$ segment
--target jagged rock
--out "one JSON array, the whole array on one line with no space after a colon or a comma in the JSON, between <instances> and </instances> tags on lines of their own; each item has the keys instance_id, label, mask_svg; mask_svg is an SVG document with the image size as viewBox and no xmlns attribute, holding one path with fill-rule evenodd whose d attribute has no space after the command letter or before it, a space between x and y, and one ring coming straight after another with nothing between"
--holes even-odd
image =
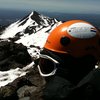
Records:
<instances>
[{"instance_id":1,"label":"jagged rock","mask_svg":"<svg viewBox=\"0 0 100 100\"><path fill-rule=\"evenodd\" d=\"M10 86L4 86L6 87L1 87L0 90L0 100L12 100L15 99L13 100L18 100L18 95L17 97L16 89L14 87Z\"/></svg>"},{"instance_id":2,"label":"jagged rock","mask_svg":"<svg viewBox=\"0 0 100 100\"><path fill-rule=\"evenodd\" d=\"M22 43L18 44L11 42L5 41L1 41L0 44L0 69L1 71L8 70L12 68L12 69L15 68L20 67L20 68L24 66L22 65L26 65L32 61L31 57L27 51L27 49L24 45L20 44Z\"/></svg>"},{"instance_id":3,"label":"jagged rock","mask_svg":"<svg viewBox=\"0 0 100 100\"><path fill-rule=\"evenodd\" d=\"M26 85L17 90L17 93L19 98L29 97L33 94L31 93L35 93L33 92L37 90L37 87L35 86L28 86Z\"/></svg>"},{"instance_id":4,"label":"jagged rock","mask_svg":"<svg viewBox=\"0 0 100 100\"><path fill-rule=\"evenodd\" d=\"M34 88L34 92L33 89L29 91L31 92L29 92L30 96L29 94L30 100L42 100L42 89L44 88L45 84L46 83L44 78L40 76L40 74L38 72L37 67L35 68L28 73L27 74L26 76L28 79L33 85L29 86L26 86L26 89L28 87L29 89ZM27 93L28 92L24 92L26 95ZM27 97L28 95L25 96Z\"/></svg>"}]
</instances>

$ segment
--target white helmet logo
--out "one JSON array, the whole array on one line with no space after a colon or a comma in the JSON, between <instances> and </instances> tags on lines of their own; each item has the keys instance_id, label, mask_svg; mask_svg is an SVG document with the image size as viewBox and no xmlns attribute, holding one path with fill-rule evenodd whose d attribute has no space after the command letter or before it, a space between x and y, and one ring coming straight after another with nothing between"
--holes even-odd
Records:
<instances>
[{"instance_id":1,"label":"white helmet logo","mask_svg":"<svg viewBox=\"0 0 100 100\"><path fill-rule=\"evenodd\" d=\"M67 28L67 32L72 36L76 38L82 38L80 39L90 38L94 37L96 35L96 31L95 27L90 24L86 23L79 22L79 23L72 24L72 25Z\"/></svg>"}]
</instances>

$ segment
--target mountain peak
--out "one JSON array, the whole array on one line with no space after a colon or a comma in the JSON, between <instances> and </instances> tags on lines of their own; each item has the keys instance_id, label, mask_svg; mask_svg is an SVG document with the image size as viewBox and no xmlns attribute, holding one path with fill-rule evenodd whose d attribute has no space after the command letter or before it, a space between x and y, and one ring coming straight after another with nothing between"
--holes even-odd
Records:
<instances>
[{"instance_id":1,"label":"mountain peak","mask_svg":"<svg viewBox=\"0 0 100 100\"><path fill-rule=\"evenodd\" d=\"M38 12L34 11L33 14L36 15L40 15Z\"/></svg>"},{"instance_id":2,"label":"mountain peak","mask_svg":"<svg viewBox=\"0 0 100 100\"><path fill-rule=\"evenodd\" d=\"M37 13L39 12L33 11L27 16L37 16L41 14Z\"/></svg>"},{"instance_id":3,"label":"mountain peak","mask_svg":"<svg viewBox=\"0 0 100 100\"><path fill-rule=\"evenodd\" d=\"M7 38L7 37L11 38L14 37L14 41L16 41L23 36L23 37L27 35L26 34L30 35L34 33L34 34L40 31L41 30L45 30L44 34L45 33L48 33L55 27L60 23L62 23L56 20L57 19L51 18L50 17L37 13L39 12L33 11L35 12L32 12L20 20L16 21L18 22L13 23L8 27L7 27L5 31L4 31L6 35L2 35L1 37L3 38ZM9 35L7 34L10 33Z\"/></svg>"},{"instance_id":4,"label":"mountain peak","mask_svg":"<svg viewBox=\"0 0 100 100\"><path fill-rule=\"evenodd\" d=\"M34 17L39 17L40 14L37 12L35 10L31 16L32 19L36 18Z\"/></svg>"}]
</instances>

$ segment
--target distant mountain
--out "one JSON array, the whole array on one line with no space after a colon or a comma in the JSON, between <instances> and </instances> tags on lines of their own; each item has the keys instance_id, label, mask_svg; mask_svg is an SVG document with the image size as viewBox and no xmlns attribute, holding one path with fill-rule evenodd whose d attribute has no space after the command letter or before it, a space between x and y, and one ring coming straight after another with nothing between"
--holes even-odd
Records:
<instances>
[{"instance_id":1,"label":"distant mountain","mask_svg":"<svg viewBox=\"0 0 100 100\"><path fill-rule=\"evenodd\" d=\"M33 50L32 51L29 49L34 49L32 48L36 46L37 46L41 48L42 48L45 42L47 37L51 30L52 30L60 24L62 23L62 22L55 19L56 18L51 18L47 16L41 14L35 11L33 12L32 12L28 15L21 19L13 23L6 28L3 32L3 34L1 34L0 39L11 41L15 42L16 43L21 43L25 46L27 46L28 50L31 55L33 55Z\"/></svg>"}]
</instances>

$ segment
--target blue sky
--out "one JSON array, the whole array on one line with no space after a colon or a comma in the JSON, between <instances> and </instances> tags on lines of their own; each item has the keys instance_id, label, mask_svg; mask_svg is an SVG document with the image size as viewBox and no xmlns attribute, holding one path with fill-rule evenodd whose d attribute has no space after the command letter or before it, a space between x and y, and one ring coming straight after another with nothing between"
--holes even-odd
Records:
<instances>
[{"instance_id":1,"label":"blue sky","mask_svg":"<svg viewBox=\"0 0 100 100\"><path fill-rule=\"evenodd\" d=\"M35 10L42 11L57 12L72 13L85 13L100 14L100 0L0 0L0 9L12 9L16 10L14 9L19 10L30 10L34 11Z\"/></svg>"}]
</instances>

